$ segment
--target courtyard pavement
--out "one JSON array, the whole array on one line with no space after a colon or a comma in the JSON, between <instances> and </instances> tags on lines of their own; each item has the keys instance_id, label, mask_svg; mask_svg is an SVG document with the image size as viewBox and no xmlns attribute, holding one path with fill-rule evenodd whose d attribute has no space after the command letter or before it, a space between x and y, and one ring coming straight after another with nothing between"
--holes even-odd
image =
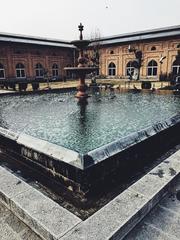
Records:
<instances>
[{"instance_id":1,"label":"courtyard pavement","mask_svg":"<svg viewBox=\"0 0 180 240\"><path fill-rule=\"evenodd\" d=\"M138 89L141 89L141 81L127 81L127 79L97 79L97 83L102 84L113 84L115 88L130 89L134 89L134 87ZM76 88L78 84L78 80L69 80L65 82L54 82L44 83L40 83L39 90L60 89L69 88L75 87L73 88ZM156 89L164 87L169 85L171 83L167 82L161 82L155 81L157 82L152 82L152 87L156 88ZM18 86L16 86L17 91L2 89L0 89L0 95L4 93L10 93L17 92L18 90ZM27 91L33 91L32 88L31 84L28 84ZM90 84L92 80L88 79L86 80L86 84Z\"/></svg>"},{"instance_id":2,"label":"courtyard pavement","mask_svg":"<svg viewBox=\"0 0 180 240\"><path fill-rule=\"evenodd\" d=\"M3 240L43 240L38 236L26 225L20 220L9 210L1 203L0 204L0 239Z\"/></svg>"},{"instance_id":3,"label":"courtyard pavement","mask_svg":"<svg viewBox=\"0 0 180 240\"><path fill-rule=\"evenodd\" d=\"M179 176L171 192L155 206L147 216L123 239L126 240L179 240L180 238L180 176Z\"/></svg>"},{"instance_id":4,"label":"courtyard pavement","mask_svg":"<svg viewBox=\"0 0 180 240\"><path fill-rule=\"evenodd\" d=\"M176 196L178 191L180 188L180 175L176 182L172 191L166 197L161 200L159 204L155 206L147 216L123 239L126 240L180 240L180 227L179 229L180 223L180 196ZM9 210L5 206L0 203L0 239L3 240L43 240L37 235L28 227L20 220ZM81 240L79 239L71 239L74 240Z\"/></svg>"}]
</instances>

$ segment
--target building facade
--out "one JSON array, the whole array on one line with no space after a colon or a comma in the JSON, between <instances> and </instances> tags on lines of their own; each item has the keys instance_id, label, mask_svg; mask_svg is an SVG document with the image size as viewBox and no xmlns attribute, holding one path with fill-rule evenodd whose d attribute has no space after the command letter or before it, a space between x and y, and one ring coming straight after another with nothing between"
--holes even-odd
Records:
<instances>
[{"instance_id":1,"label":"building facade","mask_svg":"<svg viewBox=\"0 0 180 240\"><path fill-rule=\"evenodd\" d=\"M126 78L133 77L133 76L137 67L138 59L135 53L139 51L141 55L140 64L140 79L149 79L158 80L161 78L165 78L170 75L180 75L180 26L176 26L174 27L166 28L140 32L129 34L125 34L111 37L107 38L103 38L99 39L100 45L99 51L100 59L100 75L116 78ZM131 48L134 51L130 51Z\"/></svg>"},{"instance_id":2,"label":"building facade","mask_svg":"<svg viewBox=\"0 0 180 240\"><path fill-rule=\"evenodd\" d=\"M67 74L64 70L64 67L73 65L74 57L74 47L68 42L66 42L40 38L36 38L17 35L4 34L0 34L0 80L17 79L21 80L26 79L42 79L46 76L52 78L60 79Z\"/></svg>"},{"instance_id":3,"label":"building facade","mask_svg":"<svg viewBox=\"0 0 180 240\"><path fill-rule=\"evenodd\" d=\"M93 45L98 46L98 49L96 48L96 55L98 50L99 60L99 74L103 77L128 79L139 79L164 80L168 79L168 76L172 77L180 75L180 25L166 28L145 31L119 35L105 38L102 38L92 42L91 49L87 51L87 54L92 56L94 50ZM54 79L63 79L63 77L72 77L70 73L64 71L64 67L75 65L75 60L77 56L75 47L72 46L70 42L58 40L33 37L21 35L0 33L0 80L16 79L18 80L39 79L43 79L46 77Z\"/></svg>"}]
</instances>

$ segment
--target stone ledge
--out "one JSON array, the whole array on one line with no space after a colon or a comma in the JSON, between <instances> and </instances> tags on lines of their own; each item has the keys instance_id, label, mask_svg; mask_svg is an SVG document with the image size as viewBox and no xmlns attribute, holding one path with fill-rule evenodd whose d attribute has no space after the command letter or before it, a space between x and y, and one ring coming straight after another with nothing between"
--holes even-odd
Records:
<instances>
[{"instance_id":1,"label":"stone ledge","mask_svg":"<svg viewBox=\"0 0 180 240\"><path fill-rule=\"evenodd\" d=\"M58 239L82 221L70 212L63 208L53 201L26 183L0 166L0 201L7 207L20 219L32 229L36 233L44 239L49 239L53 240Z\"/></svg>"},{"instance_id":2,"label":"stone ledge","mask_svg":"<svg viewBox=\"0 0 180 240\"><path fill-rule=\"evenodd\" d=\"M126 234L134 228L136 224L140 222L143 217L154 207L166 193L179 175L180 169L180 150L179 150L161 163L142 178L131 186L126 190L89 218L82 222L80 219L61 207L57 204L6 170L0 166L0 199L9 209L35 232L44 239L79 240L92 240L123 239Z\"/></svg>"},{"instance_id":3,"label":"stone ledge","mask_svg":"<svg viewBox=\"0 0 180 240\"><path fill-rule=\"evenodd\" d=\"M34 159L38 158L38 154L43 154L48 156L59 161L62 161L66 163L74 165L74 163L78 162L81 167L81 158L79 154L79 153L61 146L54 144L44 140L39 139L23 133L22 133L18 136L17 140L17 144L21 145L22 146L21 151L21 155L29 158Z\"/></svg>"},{"instance_id":4,"label":"stone ledge","mask_svg":"<svg viewBox=\"0 0 180 240\"><path fill-rule=\"evenodd\" d=\"M163 121L156 123L153 125L137 132L132 133L129 135L118 140L114 141L110 143L97 148L94 150L90 151L86 154L83 156L84 162L84 167L85 169L104 160L117 154L127 149L152 137L160 133L161 133L171 127L175 126L176 124L180 124L180 114L176 115Z\"/></svg>"},{"instance_id":5,"label":"stone ledge","mask_svg":"<svg viewBox=\"0 0 180 240\"><path fill-rule=\"evenodd\" d=\"M14 141L16 141L18 139L19 135L19 134L7 129L0 127L0 135L1 135Z\"/></svg>"},{"instance_id":6,"label":"stone ledge","mask_svg":"<svg viewBox=\"0 0 180 240\"><path fill-rule=\"evenodd\" d=\"M176 179L179 175L180 169L180 155L179 157L180 150L165 160L146 175L141 179L135 183L126 190L89 218L74 228L70 232L60 239L65 240L72 240L76 239L87 240L100 240L117 239L119 240L124 238L128 232L132 230L147 214L161 199L168 191L171 186Z\"/></svg>"}]
</instances>

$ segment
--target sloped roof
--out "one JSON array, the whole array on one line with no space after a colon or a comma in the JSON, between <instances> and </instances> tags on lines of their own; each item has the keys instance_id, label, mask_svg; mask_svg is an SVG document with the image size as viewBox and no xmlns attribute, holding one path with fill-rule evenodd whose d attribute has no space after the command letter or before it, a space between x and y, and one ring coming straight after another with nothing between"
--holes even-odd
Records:
<instances>
[{"instance_id":1,"label":"sloped roof","mask_svg":"<svg viewBox=\"0 0 180 240\"><path fill-rule=\"evenodd\" d=\"M0 41L7 42L23 43L28 44L35 44L40 45L51 46L67 48L75 48L70 42L62 40L48 38L38 37L24 35L18 34L6 33L0 32Z\"/></svg>"},{"instance_id":2,"label":"sloped roof","mask_svg":"<svg viewBox=\"0 0 180 240\"><path fill-rule=\"evenodd\" d=\"M167 27L148 30L121 34L107 37L103 37L99 39L93 40L90 42L100 42L101 45L108 45L122 43L139 41L146 40L158 39L170 37L179 36L180 38L180 25L176 25L178 26L173 26ZM76 47L72 45L70 41L61 40L57 39L47 38L30 36L18 34L6 33L0 32L0 41L9 42L23 43L30 44L35 44L40 45L51 46L67 48L76 48Z\"/></svg>"},{"instance_id":3,"label":"sloped roof","mask_svg":"<svg viewBox=\"0 0 180 240\"><path fill-rule=\"evenodd\" d=\"M144 31L140 31L129 33L128 33L117 35L107 37L103 37L97 40L92 41L92 42L96 42L99 41L101 45L105 45L121 43L132 42L137 41L148 40L164 38L168 37L179 36L180 38L180 25L176 25L178 26L174 26L162 28L148 30Z\"/></svg>"}]
</instances>

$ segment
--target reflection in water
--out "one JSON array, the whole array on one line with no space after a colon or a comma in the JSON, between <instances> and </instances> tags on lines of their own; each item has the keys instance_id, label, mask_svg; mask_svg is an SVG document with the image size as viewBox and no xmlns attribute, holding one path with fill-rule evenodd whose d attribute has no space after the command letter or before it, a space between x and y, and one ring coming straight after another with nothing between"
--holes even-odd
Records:
<instances>
[{"instance_id":1,"label":"reflection in water","mask_svg":"<svg viewBox=\"0 0 180 240\"><path fill-rule=\"evenodd\" d=\"M81 123L84 123L85 122L86 112L86 108L88 103L87 99L81 99L83 100L79 99L78 101L78 105L80 108L80 117Z\"/></svg>"},{"instance_id":2,"label":"reflection in water","mask_svg":"<svg viewBox=\"0 0 180 240\"><path fill-rule=\"evenodd\" d=\"M7 123L3 118L3 111L0 107L0 127L6 128L7 129L8 128L8 124Z\"/></svg>"},{"instance_id":3,"label":"reflection in water","mask_svg":"<svg viewBox=\"0 0 180 240\"><path fill-rule=\"evenodd\" d=\"M180 97L171 95L164 95L133 93L118 94L108 89L107 91L93 93L86 104L77 104L77 101L74 97L74 93L70 94L60 94L52 93L41 95L11 96L4 96L0 98L0 125L8 128L16 132L23 132L48 141L83 153L99 147L112 141L128 135L133 132L143 129L159 121L163 121L180 112Z\"/></svg>"}]
</instances>

